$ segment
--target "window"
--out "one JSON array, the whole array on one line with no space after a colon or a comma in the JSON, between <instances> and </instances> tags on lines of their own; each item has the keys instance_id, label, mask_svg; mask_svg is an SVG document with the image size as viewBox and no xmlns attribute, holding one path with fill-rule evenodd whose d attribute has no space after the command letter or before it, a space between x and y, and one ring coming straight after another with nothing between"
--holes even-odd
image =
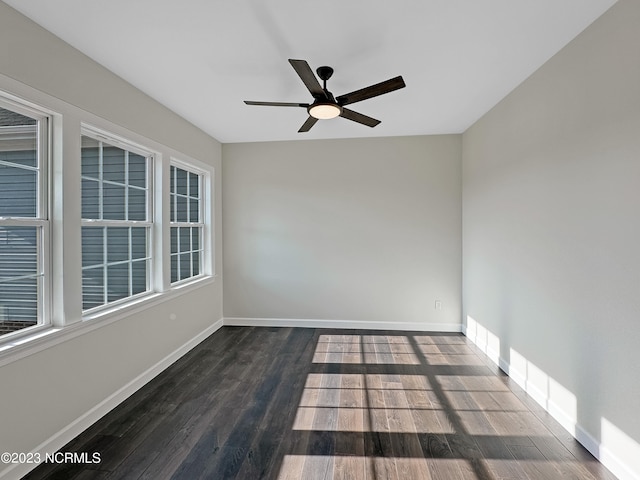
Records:
<instances>
[{"instance_id":1,"label":"window","mask_svg":"<svg viewBox=\"0 0 640 480\"><path fill-rule=\"evenodd\" d=\"M212 166L80 110L43 94L39 97L43 107L18 98L12 93L0 91L0 361L23 348L30 349L30 340L38 338L37 348L50 341L56 343L81 326L83 320L114 321L129 316L132 310L151 307L197 288L205 287L214 282L214 242L212 202L214 170Z\"/></svg>"},{"instance_id":2,"label":"window","mask_svg":"<svg viewBox=\"0 0 640 480\"><path fill-rule=\"evenodd\" d=\"M0 335L7 335L31 327L48 323L48 279L46 273L48 269L48 225L46 181L46 171L48 156L48 120L45 115L19 104L0 99Z\"/></svg>"},{"instance_id":3,"label":"window","mask_svg":"<svg viewBox=\"0 0 640 480\"><path fill-rule=\"evenodd\" d=\"M171 164L170 184L171 258L171 283L173 284L202 274L203 256L204 223L203 214L203 175L188 168L184 168Z\"/></svg>"},{"instance_id":4,"label":"window","mask_svg":"<svg viewBox=\"0 0 640 480\"><path fill-rule=\"evenodd\" d=\"M109 139L107 143L91 132L85 131L82 137L81 158L82 192L82 294L83 310L88 310L142 294L150 290L151 197L150 183L151 155L129 145Z\"/></svg>"}]
</instances>

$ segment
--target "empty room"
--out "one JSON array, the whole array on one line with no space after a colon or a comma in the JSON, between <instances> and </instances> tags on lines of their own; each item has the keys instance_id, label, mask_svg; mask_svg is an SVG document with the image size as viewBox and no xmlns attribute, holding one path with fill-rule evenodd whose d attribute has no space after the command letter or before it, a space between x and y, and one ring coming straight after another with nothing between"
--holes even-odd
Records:
<instances>
[{"instance_id":1,"label":"empty room","mask_svg":"<svg viewBox=\"0 0 640 480\"><path fill-rule=\"evenodd\" d=\"M1 0L0 5L0 479L351 479L640 480L640 3L632 0L352 2L164 1Z\"/></svg>"}]
</instances>

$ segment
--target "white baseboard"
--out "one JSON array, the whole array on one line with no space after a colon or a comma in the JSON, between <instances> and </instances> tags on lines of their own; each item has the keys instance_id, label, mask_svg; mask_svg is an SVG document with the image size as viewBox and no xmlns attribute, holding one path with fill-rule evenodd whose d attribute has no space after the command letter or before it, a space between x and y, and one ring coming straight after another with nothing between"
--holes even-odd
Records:
<instances>
[{"instance_id":1,"label":"white baseboard","mask_svg":"<svg viewBox=\"0 0 640 480\"><path fill-rule=\"evenodd\" d=\"M53 453L59 450L66 444L85 430L137 391L180 358L223 326L223 318L219 320L175 350L151 367L68 425L32 450L32 452L46 452ZM20 479L38 465L32 464L10 464L7 468L0 472L0 479Z\"/></svg>"},{"instance_id":2,"label":"white baseboard","mask_svg":"<svg viewBox=\"0 0 640 480\"><path fill-rule=\"evenodd\" d=\"M504 359L500 357L497 365L506 373L533 399L541 406L566 430L573 436L577 438L576 431L577 426L574 419L560 406L555 402L549 398L548 394L539 389L537 386L528 381L525 374L514 368Z\"/></svg>"},{"instance_id":3,"label":"white baseboard","mask_svg":"<svg viewBox=\"0 0 640 480\"><path fill-rule=\"evenodd\" d=\"M544 393L534 385L528 382L525 374L512 367L508 361L498 355L497 360L487 350L487 345L478 341L469 335L468 338L484 352L508 375L556 420L566 430L597 459L616 476L622 480L640 480L640 472L636 472L598 440L573 420L571 415L559 406ZM463 333L467 336L466 325L463 329Z\"/></svg>"},{"instance_id":4,"label":"white baseboard","mask_svg":"<svg viewBox=\"0 0 640 480\"><path fill-rule=\"evenodd\" d=\"M604 465L615 475L622 480L640 480L640 472L632 470L627 463L621 460L618 455L606 447L599 444L597 457L601 462ZM582 443L582 441L579 436L575 437ZM587 435L589 433L583 432Z\"/></svg>"},{"instance_id":5,"label":"white baseboard","mask_svg":"<svg viewBox=\"0 0 640 480\"><path fill-rule=\"evenodd\" d=\"M462 324L433 323L413 322L389 322L346 320L306 319L257 318L224 317L224 326L245 326L268 327L290 327L313 328L359 329L386 330L409 331L440 332L462 332Z\"/></svg>"},{"instance_id":6,"label":"white baseboard","mask_svg":"<svg viewBox=\"0 0 640 480\"><path fill-rule=\"evenodd\" d=\"M640 480L640 472L634 471L627 463L620 459L618 455L605 446L580 426L576 424L574 438L581 444L617 477L621 480Z\"/></svg>"}]
</instances>

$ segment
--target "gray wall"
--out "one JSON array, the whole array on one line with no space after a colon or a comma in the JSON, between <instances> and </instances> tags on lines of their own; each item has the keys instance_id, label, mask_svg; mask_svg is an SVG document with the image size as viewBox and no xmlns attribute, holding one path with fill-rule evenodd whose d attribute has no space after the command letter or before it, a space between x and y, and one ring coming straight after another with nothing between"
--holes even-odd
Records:
<instances>
[{"instance_id":1,"label":"gray wall","mask_svg":"<svg viewBox=\"0 0 640 480\"><path fill-rule=\"evenodd\" d=\"M577 423L576 434L610 460L615 457L640 476L640 371L640 216L640 2L621 0L465 133L463 137L463 292L464 316L481 344L487 340L511 372L568 425Z\"/></svg>"},{"instance_id":2,"label":"gray wall","mask_svg":"<svg viewBox=\"0 0 640 480\"><path fill-rule=\"evenodd\" d=\"M231 144L223 146L224 317L319 320L362 321L364 327L389 326L460 329L461 247L461 136L444 136ZM434 310L435 300L442 300L443 310Z\"/></svg>"},{"instance_id":3,"label":"gray wall","mask_svg":"<svg viewBox=\"0 0 640 480\"><path fill-rule=\"evenodd\" d=\"M64 277L59 269L53 287L66 282L64 305L54 309L57 320L65 315L65 321L78 322L80 313L79 211L80 197L79 174L80 121L111 122L129 130L139 143L149 139L159 142L172 152L176 151L211 165L220 173L221 148L219 143L4 4L0 2L0 89L24 96L61 114L54 120L64 125L64 135L53 138L56 153L64 156L64 162L57 167L76 176L77 181L52 185L56 201L53 209L68 216L65 225L53 224L53 236L65 234L65 250L54 253L54 263L65 263ZM58 434L153 366L196 337L222 318L222 287L220 278L198 289L192 290L113 322L21 359L0 366L0 451L29 452ZM220 231L220 198L215 198L213 205L217 231ZM221 242L216 242L216 265L221 265ZM158 66L150 74L161 74L163 66ZM221 190L219 182L214 190L218 195Z\"/></svg>"}]
</instances>

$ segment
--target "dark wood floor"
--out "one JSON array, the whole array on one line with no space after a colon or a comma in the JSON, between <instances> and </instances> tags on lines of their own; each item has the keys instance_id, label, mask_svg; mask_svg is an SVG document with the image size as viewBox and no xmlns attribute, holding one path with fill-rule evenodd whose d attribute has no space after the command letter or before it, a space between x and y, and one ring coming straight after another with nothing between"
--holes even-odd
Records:
<instances>
[{"instance_id":1,"label":"dark wood floor","mask_svg":"<svg viewBox=\"0 0 640 480\"><path fill-rule=\"evenodd\" d=\"M615 478L535 403L495 367L463 335L313 329L224 327L62 449L66 452L100 452L102 463L89 465L43 465L24 478L35 479L313 479L442 479L495 479L532 480L551 479L610 480Z\"/></svg>"}]
</instances>

